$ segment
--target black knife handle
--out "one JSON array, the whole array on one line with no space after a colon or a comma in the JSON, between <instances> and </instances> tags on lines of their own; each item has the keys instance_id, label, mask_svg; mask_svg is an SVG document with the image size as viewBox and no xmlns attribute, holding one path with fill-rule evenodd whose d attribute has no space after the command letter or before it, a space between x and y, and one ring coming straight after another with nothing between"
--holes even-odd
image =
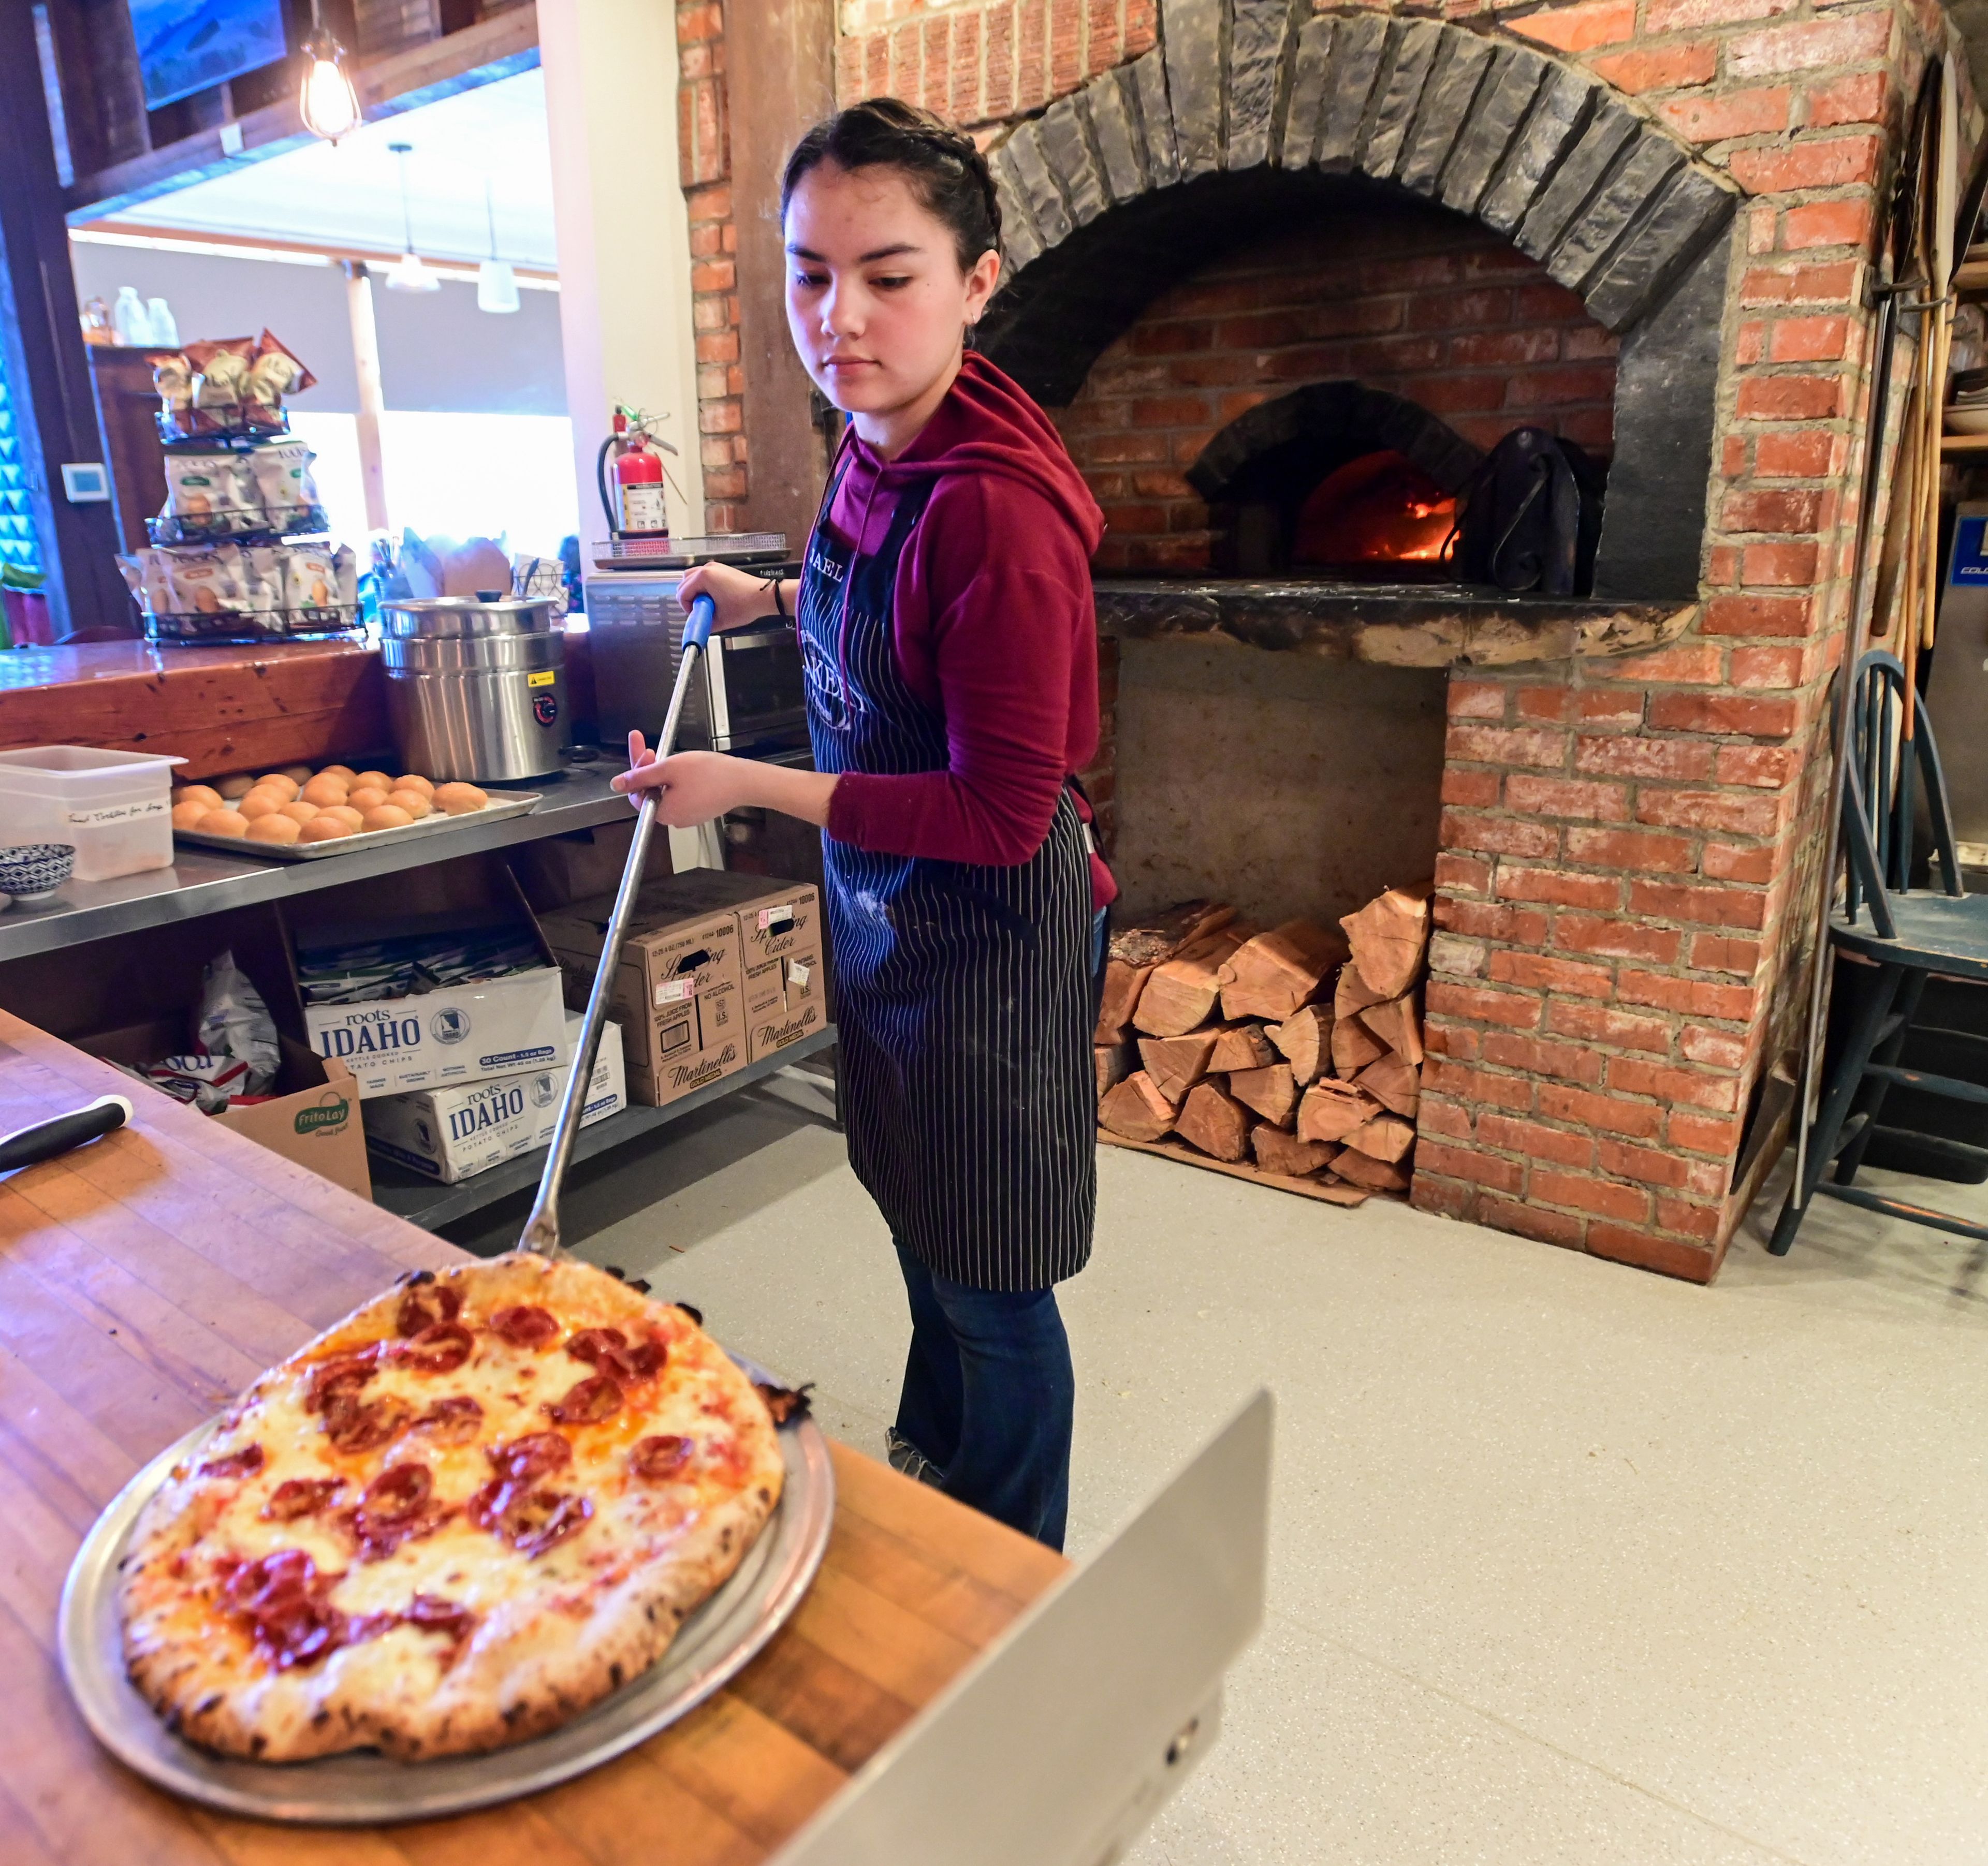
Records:
<instances>
[{"instance_id":1,"label":"black knife handle","mask_svg":"<svg viewBox=\"0 0 1988 1866\"><path fill-rule=\"evenodd\" d=\"M85 1107L22 1129L0 1139L0 1172L11 1171L59 1155L116 1130L133 1117L133 1105L122 1096L107 1095Z\"/></svg>"}]
</instances>

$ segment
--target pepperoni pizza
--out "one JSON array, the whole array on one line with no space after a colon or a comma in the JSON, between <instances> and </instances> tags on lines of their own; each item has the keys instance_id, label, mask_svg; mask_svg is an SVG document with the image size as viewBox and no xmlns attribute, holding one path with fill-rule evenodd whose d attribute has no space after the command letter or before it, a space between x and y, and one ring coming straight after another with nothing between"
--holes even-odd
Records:
<instances>
[{"instance_id":1,"label":"pepperoni pizza","mask_svg":"<svg viewBox=\"0 0 1988 1866\"><path fill-rule=\"evenodd\" d=\"M779 1499L783 1465L767 1401L685 1311L654 1301L589 1266L520 1253L411 1279L336 1325L252 1385L194 1459L175 1468L137 1522L121 1578L127 1658L134 1683L180 1734L219 1752L275 1762L372 1746L407 1760L486 1749L544 1733L609 1694L661 1657L685 1618L733 1572Z\"/></svg>"}]
</instances>

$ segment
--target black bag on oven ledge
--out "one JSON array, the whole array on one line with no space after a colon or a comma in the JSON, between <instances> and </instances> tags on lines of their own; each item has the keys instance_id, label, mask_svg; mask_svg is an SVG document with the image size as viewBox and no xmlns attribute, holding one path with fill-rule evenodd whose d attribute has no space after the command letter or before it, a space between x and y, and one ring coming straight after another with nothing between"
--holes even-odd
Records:
<instances>
[{"instance_id":1,"label":"black bag on oven ledge","mask_svg":"<svg viewBox=\"0 0 1988 1866\"><path fill-rule=\"evenodd\" d=\"M1536 427L1521 427L1505 435L1483 458L1461 490L1454 561L1463 582L1496 587L1508 592L1571 596L1591 591L1606 473L1580 446Z\"/></svg>"}]
</instances>

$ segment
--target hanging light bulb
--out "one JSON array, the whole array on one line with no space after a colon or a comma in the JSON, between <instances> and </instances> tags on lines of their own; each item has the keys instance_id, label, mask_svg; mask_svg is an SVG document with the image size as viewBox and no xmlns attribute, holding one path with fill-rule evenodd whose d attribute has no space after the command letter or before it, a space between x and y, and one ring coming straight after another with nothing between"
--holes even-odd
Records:
<instances>
[{"instance_id":1,"label":"hanging light bulb","mask_svg":"<svg viewBox=\"0 0 1988 1866\"><path fill-rule=\"evenodd\" d=\"M431 272L412 248L411 207L407 177L407 157L412 154L412 146L402 141L387 145L398 159L404 214L404 254L388 272L387 281L389 289L419 292L439 289L440 280Z\"/></svg>"},{"instance_id":2,"label":"hanging light bulb","mask_svg":"<svg viewBox=\"0 0 1988 1866\"><path fill-rule=\"evenodd\" d=\"M486 214L489 234L489 256L478 266L477 303L481 312L498 314L515 313L519 308L519 299L512 264L498 257L491 184L486 176Z\"/></svg>"},{"instance_id":3,"label":"hanging light bulb","mask_svg":"<svg viewBox=\"0 0 1988 1866\"><path fill-rule=\"evenodd\" d=\"M334 37L322 28L316 0L312 0L313 31L303 43L303 54L307 62L299 97L300 115L305 127L316 136L334 144L361 123L363 115L353 85L343 66L343 50Z\"/></svg>"}]
</instances>

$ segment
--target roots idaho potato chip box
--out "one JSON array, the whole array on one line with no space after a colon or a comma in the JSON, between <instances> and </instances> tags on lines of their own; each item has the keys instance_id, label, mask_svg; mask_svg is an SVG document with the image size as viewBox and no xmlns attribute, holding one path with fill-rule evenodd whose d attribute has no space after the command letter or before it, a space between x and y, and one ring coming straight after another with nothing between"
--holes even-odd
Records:
<instances>
[{"instance_id":1,"label":"roots idaho potato chip box","mask_svg":"<svg viewBox=\"0 0 1988 1866\"><path fill-rule=\"evenodd\" d=\"M743 1068L749 1057L741 995L742 967L737 915L728 908L710 908L685 898L679 876L646 884L637 899L612 988L610 1012L623 1030L628 1099L638 1105L662 1106ZM614 901L608 895L546 913L541 928L565 975L567 1003L584 1009Z\"/></svg>"}]
</instances>

